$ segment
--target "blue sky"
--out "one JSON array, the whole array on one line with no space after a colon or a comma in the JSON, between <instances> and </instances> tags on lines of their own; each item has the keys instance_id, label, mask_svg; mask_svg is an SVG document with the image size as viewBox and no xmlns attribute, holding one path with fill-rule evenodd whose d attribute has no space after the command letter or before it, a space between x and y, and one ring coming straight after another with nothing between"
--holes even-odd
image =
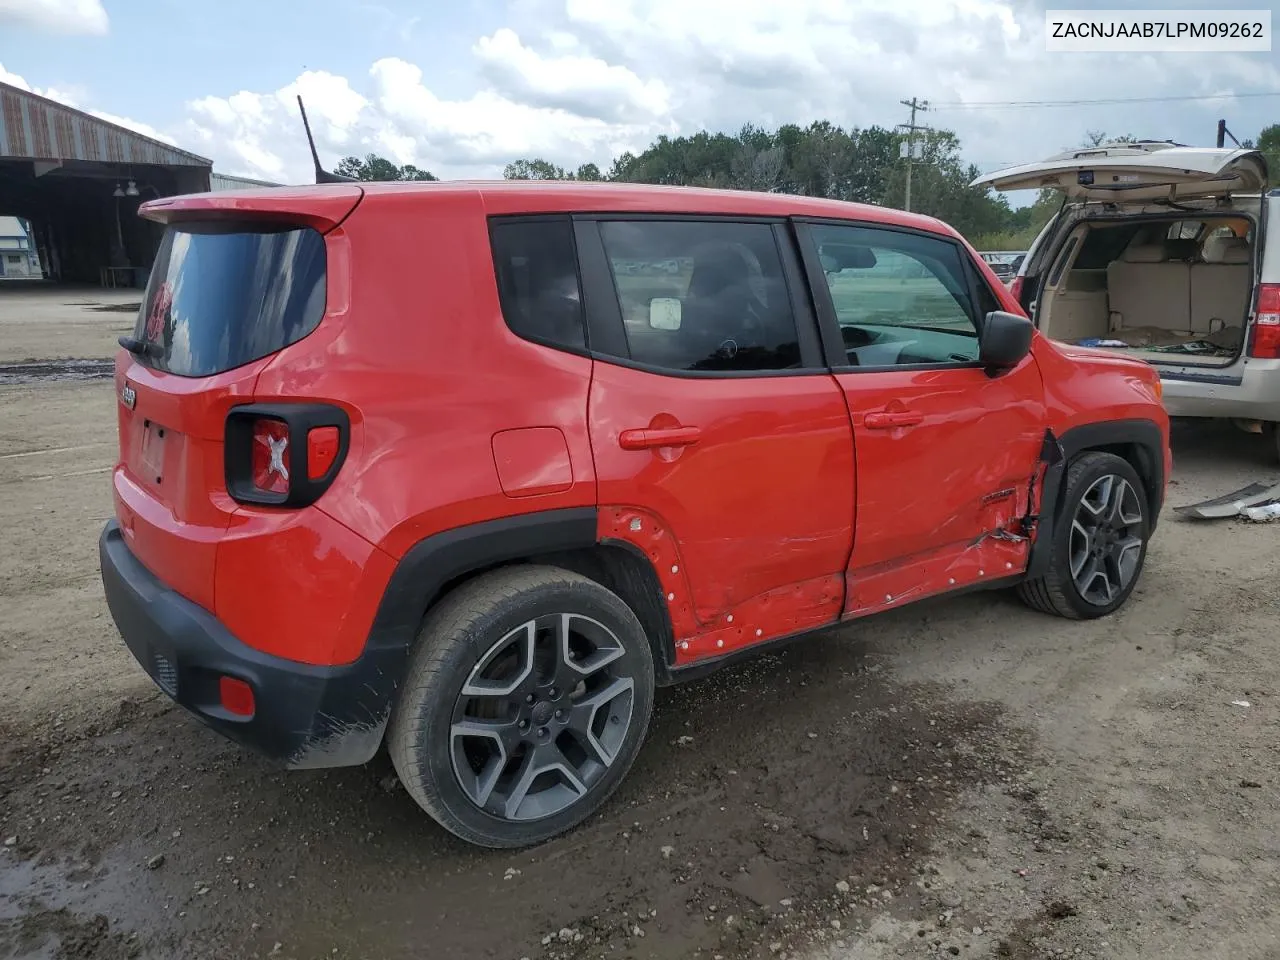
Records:
<instances>
[{"instance_id":1,"label":"blue sky","mask_svg":"<svg viewBox=\"0 0 1280 960\"><path fill-rule=\"evenodd\" d=\"M460 0L427 14L427 4L395 0L342 2L338 0L220 0L215 4L176 0L103 0L111 22L107 36L51 32L36 25L10 23L0 33L0 63L35 84L71 90L111 112L140 118L157 127L173 126L182 120L184 102L212 93L229 94L240 90L275 90L288 84L306 69L322 69L350 77L362 76L379 57L396 56L431 66L432 79L443 93L461 94L473 83L467 51L476 38L503 25L503 4L483 0Z\"/></svg>"},{"instance_id":2,"label":"blue sky","mask_svg":"<svg viewBox=\"0 0 1280 960\"><path fill-rule=\"evenodd\" d=\"M450 176L495 176L509 159L540 155L561 164L607 163L622 150L640 150L658 135L828 119L841 125L894 125L908 119L898 100L918 95L937 106L923 120L959 133L966 157L984 170L1036 158L1079 143L1089 129L1209 144L1219 115L1243 138L1280 119L1280 97L1034 109L954 106L958 103L1280 92L1280 54L1046 54L1044 47L1044 0L918 0L894 6L871 0L467 0L437 5L394 0L225 0L217 5L186 0L0 0L0 76L210 156L223 172L297 182L310 170L291 96L303 92L326 163L348 153L376 152ZM1210 4L1166 0L1132 6L1202 8ZM1075 0L1069 7L1112 8L1116 0ZM1240 0L1231 7L1266 7L1255 0Z\"/></svg>"}]
</instances>

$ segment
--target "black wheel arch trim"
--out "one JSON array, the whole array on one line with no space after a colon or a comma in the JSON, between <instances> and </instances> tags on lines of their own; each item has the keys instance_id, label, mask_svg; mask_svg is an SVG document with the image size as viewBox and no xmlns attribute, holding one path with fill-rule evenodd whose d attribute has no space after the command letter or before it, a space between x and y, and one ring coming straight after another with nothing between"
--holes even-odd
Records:
<instances>
[{"instance_id":1,"label":"black wheel arch trim","mask_svg":"<svg viewBox=\"0 0 1280 960\"><path fill-rule=\"evenodd\" d=\"M597 543L597 511L593 506L532 512L453 528L428 536L411 547L400 559L384 591L369 633L369 646L403 649L407 654L428 609L457 580L507 562L552 552L594 547Z\"/></svg>"},{"instance_id":2,"label":"black wheel arch trim","mask_svg":"<svg viewBox=\"0 0 1280 960\"><path fill-rule=\"evenodd\" d=\"M1143 482L1148 508L1149 533L1154 533L1163 505L1165 485L1165 433L1155 421L1144 419L1125 419L1078 425L1058 436L1046 431L1046 451L1056 448L1057 455L1042 454L1041 462L1046 464L1036 536L1031 548L1026 578L1031 580L1044 575L1049 566L1057 528L1063 514L1064 478L1070 463L1082 453L1095 450L1107 452L1120 448L1136 448L1141 461L1135 468Z\"/></svg>"},{"instance_id":3,"label":"black wheel arch trim","mask_svg":"<svg viewBox=\"0 0 1280 960\"><path fill-rule=\"evenodd\" d=\"M368 637L367 649L389 653L401 660L388 680L387 700L394 701L409 653L427 611L456 583L503 564L529 559L573 569L621 595L639 617L650 640L658 686L674 682L674 634L656 569L643 550L624 540L598 538L598 511L594 506L534 512L458 527L429 536L409 549L398 562L385 590ZM630 564L584 562L584 557L601 557L601 549L627 555ZM639 579L621 583L615 581L640 573Z\"/></svg>"}]
</instances>

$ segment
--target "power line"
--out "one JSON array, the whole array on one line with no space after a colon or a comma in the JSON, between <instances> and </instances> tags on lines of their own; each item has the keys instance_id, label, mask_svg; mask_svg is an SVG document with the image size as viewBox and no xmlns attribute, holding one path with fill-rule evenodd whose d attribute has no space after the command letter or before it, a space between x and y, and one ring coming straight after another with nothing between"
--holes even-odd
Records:
<instances>
[{"instance_id":1,"label":"power line","mask_svg":"<svg viewBox=\"0 0 1280 960\"><path fill-rule=\"evenodd\" d=\"M1202 102L1280 97L1280 91L1270 91L1234 94L1165 96L1125 98L1106 98L1063 100L1014 101L978 101L934 103L931 107L935 110L1002 109L1084 106L1168 102Z\"/></svg>"}]
</instances>

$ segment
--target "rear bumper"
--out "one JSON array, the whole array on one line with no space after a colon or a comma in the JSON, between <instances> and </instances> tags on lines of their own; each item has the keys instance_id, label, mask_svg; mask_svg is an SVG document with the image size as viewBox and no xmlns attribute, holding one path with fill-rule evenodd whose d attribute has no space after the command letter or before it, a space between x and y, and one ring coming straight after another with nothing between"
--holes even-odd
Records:
<instances>
[{"instance_id":1,"label":"rear bumper","mask_svg":"<svg viewBox=\"0 0 1280 960\"><path fill-rule=\"evenodd\" d=\"M1163 402L1170 416L1181 417L1237 418L1249 420L1280 421L1280 360L1249 358L1223 370L1181 370L1177 372L1162 370Z\"/></svg>"},{"instance_id":2,"label":"rear bumper","mask_svg":"<svg viewBox=\"0 0 1280 960\"><path fill-rule=\"evenodd\" d=\"M292 769L357 765L370 760L379 748L405 657L404 645L380 647L371 643L355 662L337 667L314 666L267 655L241 642L213 615L167 586L137 559L127 545L116 520L104 528L99 544L101 573L108 606L125 643L152 680L175 701L222 734ZM219 680L225 675L246 681L254 691L255 713L247 719L228 712L220 703Z\"/></svg>"}]
</instances>

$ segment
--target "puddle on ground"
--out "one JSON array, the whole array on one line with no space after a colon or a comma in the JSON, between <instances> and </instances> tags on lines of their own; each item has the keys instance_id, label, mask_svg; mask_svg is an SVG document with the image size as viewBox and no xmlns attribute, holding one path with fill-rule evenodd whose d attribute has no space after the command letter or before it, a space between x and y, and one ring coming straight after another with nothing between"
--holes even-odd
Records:
<instances>
[{"instance_id":1,"label":"puddle on ground","mask_svg":"<svg viewBox=\"0 0 1280 960\"><path fill-rule=\"evenodd\" d=\"M0 385L33 383L47 381L68 381L109 379L114 373L114 359L101 359L68 359L0 364Z\"/></svg>"}]
</instances>

